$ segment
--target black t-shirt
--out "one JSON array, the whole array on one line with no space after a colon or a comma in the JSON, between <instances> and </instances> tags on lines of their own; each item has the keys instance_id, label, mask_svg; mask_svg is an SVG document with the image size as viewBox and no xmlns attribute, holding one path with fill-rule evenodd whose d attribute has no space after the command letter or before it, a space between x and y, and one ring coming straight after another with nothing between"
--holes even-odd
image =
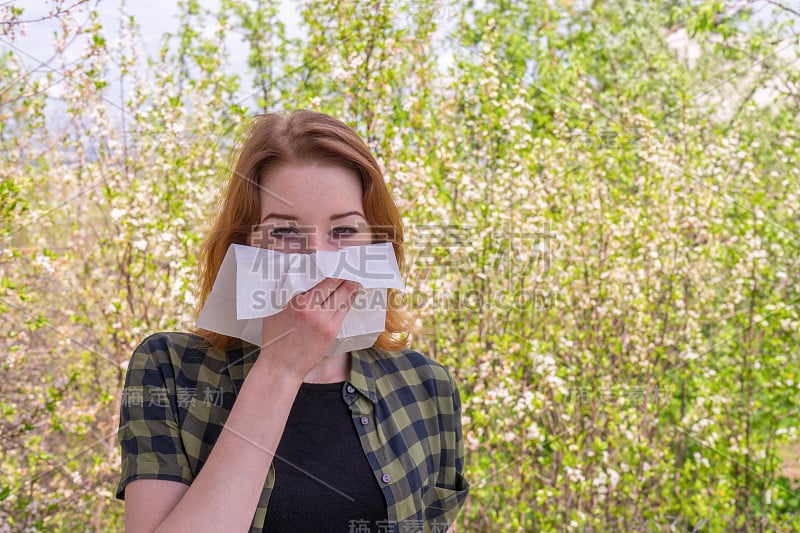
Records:
<instances>
[{"instance_id":1,"label":"black t-shirt","mask_svg":"<svg viewBox=\"0 0 800 533\"><path fill-rule=\"evenodd\" d=\"M344 382L324 384L303 383L294 402L274 460L276 480L269 502L263 531L267 533L288 532L304 532L347 533L352 530L366 531L364 525L369 524L369 531L378 531L378 524L387 521L387 508L385 498L363 451L350 410L342 396Z\"/></svg>"}]
</instances>

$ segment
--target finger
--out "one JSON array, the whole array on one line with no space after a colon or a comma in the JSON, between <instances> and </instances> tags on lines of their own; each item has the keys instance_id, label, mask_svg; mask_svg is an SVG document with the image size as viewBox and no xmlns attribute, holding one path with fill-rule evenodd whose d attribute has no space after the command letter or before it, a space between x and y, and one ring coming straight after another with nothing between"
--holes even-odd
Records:
<instances>
[{"instance_id":1,"label":"finger","mask_svg":"<svg viewBox=\"0 0 800 533\"><path fill-rule=\"evenodd\" d=\"M331 304L331 308L335 311L335 315L342 313L346 314L352 307L358 294L359 288L360 286L354 282L345 282L340 285L334 293L332 293L329 299Z\"/></svg>"},{"instance_id":2,"label":"finger","mask_svg":"<svg viewBox=\"0 0 800 533\"><path fill-rule=\"evenodd\" d=\"M330 278L327 278L322 281L307 291L295 297L294 300L299 308L318 307L327 307L326 303L330 296L343 282L343 280Z\"/></svg>"}]
</instances>

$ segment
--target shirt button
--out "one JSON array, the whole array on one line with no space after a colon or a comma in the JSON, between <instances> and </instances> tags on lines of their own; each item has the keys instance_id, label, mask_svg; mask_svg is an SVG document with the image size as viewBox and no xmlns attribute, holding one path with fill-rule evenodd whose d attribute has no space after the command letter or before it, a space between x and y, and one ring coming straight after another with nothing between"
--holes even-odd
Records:
<instances>
[{"instance_id":1,"label":"shirt button","mask_svg":"<svg viewBox=\"0 0 800 533\"><path fill-rule=\"evenodd\" d=\"M355 391L354 387L353 387L350 385L349 384L346 388L347 392L350 393L354 393Z\"/></svg>"},{"instance_id":2,"label":"shirt button","mask_svg":"<svg viewBox=\"0 0 800 533\"><path fill-rule=\"evenodd\" d=\"M365 416L364 416L360 419L362 425L368 425L369 421L369 418Z\"/></svg>"},{"instance_id":3,"label":"shirt button","mask_svg":"<svg viewBox=\"0 0 800 533\"><path fill-rule=\"evenodd\" d=\"M389 483L391 480L391 476L388 474L383 474L381 478L384 483Z\"/></svg>"}]
</instances>

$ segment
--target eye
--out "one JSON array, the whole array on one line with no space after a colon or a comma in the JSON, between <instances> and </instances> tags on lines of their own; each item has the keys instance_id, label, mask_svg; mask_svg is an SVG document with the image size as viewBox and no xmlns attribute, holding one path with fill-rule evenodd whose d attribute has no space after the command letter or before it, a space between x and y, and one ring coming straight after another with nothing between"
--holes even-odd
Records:
<instances>
[{"instance_id":1,"label":"eye","mask_svg":"<svg viewBox=\"0 0 800 533\"><path fill-rule=\"evenodd\" d=\"M271 230L271 236L278 238L291 237L295 237L300 235L296 227L285 226L287 227L276 227Z\"/></svg>"},{"instance_id":2,"label":"eye","mask_svg":"<svg viewBox=\"0 0 800 533\"><path fill-rule=\"evenodd\" d=\"M340 226L332 229L331 232L332 237L337 238L346 238L359 232L358 228L347 226Z\"/></svg>"}]
</instances>

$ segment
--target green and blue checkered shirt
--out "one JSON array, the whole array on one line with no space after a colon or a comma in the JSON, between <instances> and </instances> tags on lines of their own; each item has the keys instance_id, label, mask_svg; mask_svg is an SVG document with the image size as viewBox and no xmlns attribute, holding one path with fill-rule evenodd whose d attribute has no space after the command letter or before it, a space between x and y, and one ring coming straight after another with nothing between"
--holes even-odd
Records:
<instances>
[{"instance_id":1,"label":"green and blue checkered shirt","mask_svg":"<svg viewBox=\"0 0 800 533\"><path fill-rule=\"evenodd\" d=\"M352 352L351 374L342 389L343 399L349 407L364 452L387 502L387 522L378 525L378 531L404 533L420 531L444 533L457 516L470 488L463 475L463 446L460 415L460 397L454 380L444 367L414 351L389 352L371 348ZM191 484L207 459L235 402L236 396L259 353L257 346L240 340L227 350L213 348L199 335L169 332L151 335L135 350L128 367L122 402L119 433L122 469L116 497L123 499L126 484L137 479L162 479ZM250 530L261 532L275 480L275 468L271 466ZM353 522L350 531L373 531L372 526Z\"/></svg>"}]
</instances>

